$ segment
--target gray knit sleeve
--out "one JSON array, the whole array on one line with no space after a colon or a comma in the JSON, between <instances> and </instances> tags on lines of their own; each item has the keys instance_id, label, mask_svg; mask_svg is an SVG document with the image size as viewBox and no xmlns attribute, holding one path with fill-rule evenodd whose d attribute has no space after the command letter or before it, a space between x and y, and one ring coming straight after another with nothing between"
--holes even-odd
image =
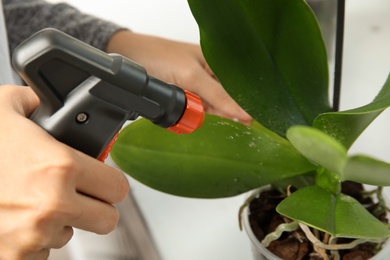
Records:
<instances>
[{"instance_id":1,"label":"gray knit sleeve","mask_svg":"<svg viewBox=\"0 0 390 260\"><path fill-rule=\"evenodd\" d=\"M20 43L34 33L41 29L49 27L56 28L85 42L101 50L105 50L107 44L109 39L113 33L123 28L113 23L99 19L93 16L82 13L76 9L64 3L58 4L53 4L40 0L3 0L3 4L10 48L10 52Z\"/></svg>"}]
</instances>

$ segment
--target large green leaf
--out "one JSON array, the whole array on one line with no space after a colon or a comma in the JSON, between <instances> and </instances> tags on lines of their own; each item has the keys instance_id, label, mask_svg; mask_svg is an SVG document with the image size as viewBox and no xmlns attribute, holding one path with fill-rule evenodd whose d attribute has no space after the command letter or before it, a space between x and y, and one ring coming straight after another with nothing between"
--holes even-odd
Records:
<instances>
[{"instance_id":1,"label":"large green leaf","mask_svg":"<svg viewBox=\"0 0 390 260\"><path fill-rule=\"evenodd\" d=\"M347 148L349 148L370 123L383 111L390 106L390 78L389 76L382 89L372 103L355 109L339 112L332 112L319 115L315 121L314 126L320 129L336 139L340 142Z\"/></svg>"},{"instance_id":2,"label":"large green leaf","mask_svg":"<svg viewBox=\"0 0 390 260\"><path fill-rule=\"evenodd\" d=\"M331 137L318 129L306 126L294 126L289 128L287 132L287 137L294 147L299 151L307 158L313 161L317 164L322 166L331 171L338 174L340 177L346 163L347 159L347 151L341 144Z\"/></svg>"},{"instance_id":3,"label":"large green leaf","mask_svg":"<svg viewBox=\"0 0 390 260\"><path fill-rule=\"evenodd\" d=\"M328 77L327 56L321 33L313 13L304 0L197 0L188 0L193 14L199 26L202 49L210 66L225 88L235 100L263 125L283 136L290 125L303 124L311 125L318 114L330 111L328 100Z\"/></svg>"},{"instance_id":4,"label":"large green leaf","mask_svg":"<svg viewBox=\"0 0 390 260\"><path fill-rule=\"evenodd\" d=\"M281 214L304 223L310 226L326 232L334 236L339 237L374 239L384 238L390 236L390 232L386 224L382 223L367 211L358 201L351 197L340 193L336 195L329 191L318 186L311 186L299 190L295 192L280 203L277 207L277 211Z\"/></svg>"},{"instance_id":5,"label":"large green leaf","mask_svg":"<svg viewBox=\"0 0 390 260\"><path fill-rule=\"evenodd\" d=\"M349 158L346 164L345 169L343 173L343 180L349 180L365 184L380 186L390 186L390 164L376 159L361 155L357 155Z\"/></svg>"},{"instance_id":6,"label":"large green leaf","mask_svg":"<svg viewBox=\"0 0 390 260\"><path fill-rule=\"evenodd\" d=\"M136 179L153 188L172 194L183 196L209 198L233 196L281 179L302 174L315 169L314 165L310 163L294 149L288 141L258 124L253 127L248 127L230 120L208 115L202 127L190 135L176 135L145 120L139 120L126 127L121 133L111 152L111 156L121 169Z\"/></svg>"}]
</instances>

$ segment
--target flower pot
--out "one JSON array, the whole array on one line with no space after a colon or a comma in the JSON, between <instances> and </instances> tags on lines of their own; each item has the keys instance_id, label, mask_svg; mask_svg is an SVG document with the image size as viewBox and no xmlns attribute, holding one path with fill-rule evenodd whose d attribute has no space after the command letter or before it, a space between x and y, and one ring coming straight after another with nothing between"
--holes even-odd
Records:
<instances>
[{"instance_id":1,"label":"flower pot","mask_svg":"<svg viewBox=\"0 0 390 260\"><path fill-rule=\"evenodd\" d=\"M241 214L243 227L249 238L251 242L252 246L252 250L253 260L284 260L277 256L270 251L258 240L251 227L249 220L249 204L243 210ZM390 255L390 238L383 245L381 251L370 259L375 260L385 260L389 259ZM251 192L247 199L253 198L262 192L270 189L270 186L265 186ZM384 195L387 204L389 206L390 200L386 193Z\"/></svg>"},{"instance_id":2,"label":"flower pot","mask_svg":"<svg viewBox=\"0 0 390 260\"><path fill-rule=\"evenodd\" d=\"M256 260L283 260L271 252L258 240L251 227L249 221L249 205L247 205L242 212L242 219L243 227L249 238L252 243L251 250L252 248L253 259ZM256 196L262 192L270 189L270 187L268 186L264 186L250 193L250 197L249 195L248 198L255 196Z\"/></svg>"},{"instance_id":3,"label":"flower pot","mask_svg":"<svg viewBox=\"0 0 390 260\"><path fill-rule=\"evenodd\" d=\"M255 235L252 230L249 223L248 212L248 207L245 207L245 208L243 212L243 219L242 217L243 225L244 229L252 243L251 246L253 258L255 260L283 260L271 252L262 244L260 242Z\"/></svg>"}]
</instances>

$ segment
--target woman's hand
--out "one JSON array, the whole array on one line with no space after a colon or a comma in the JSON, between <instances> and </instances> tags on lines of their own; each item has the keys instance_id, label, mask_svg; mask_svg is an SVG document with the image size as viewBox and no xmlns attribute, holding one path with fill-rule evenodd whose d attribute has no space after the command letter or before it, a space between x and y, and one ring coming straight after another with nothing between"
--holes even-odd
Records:
<instances>
[{"instance_id":1,"label":"woman's hand","mask_svg":"<svg viewBox=\"0 0 390 260\"><path fill-rule=\"evenodd\" d=\"M206 112L237 120L245 124L249 124L252 119L227 93L216 79L207 64L202 54L200 47L196 45L168 40L162 38L134 33L125 29L114 34L109 41L106 51L123 55L145 67L149 74L161 80L174 84L197 94L202 98Z\"/></svg>"},{"instance_id":2,"label":"woman's hand","mask_svg":"<svg viewBox=\"0 0 390 260\"><path fill-rule=\"evenodd\" d=\"M2 150L0 161L0 259L42 259L47 258L51 248L59 248L65 245L72 236L74 227L101 234L108 233L114 229L118 221L119 215L113 204L118 203L126 197L129 189L128 181L121 172L100 162L57 141L37 125L27 118L39 103L38 99L30 88L26 87L6 86L0 86L0 109L1 113L0 136L0 146Z\"/></svg>"}]
</instances>

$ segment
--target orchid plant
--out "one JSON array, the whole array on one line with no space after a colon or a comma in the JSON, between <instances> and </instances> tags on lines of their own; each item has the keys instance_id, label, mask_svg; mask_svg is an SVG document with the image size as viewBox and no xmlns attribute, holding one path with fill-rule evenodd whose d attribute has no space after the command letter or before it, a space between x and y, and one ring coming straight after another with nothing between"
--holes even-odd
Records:
<instances>
[{"instance_id":1,"label":"orchid plant","mask_svg":"<svg viewBox=\"0 0 390 260\"><path fill-rule=\"evenodd\" d=\"M296 185L299 189L281 202L277 208L278 213L295 221L325 232L334 237L343 237L368 240L384 239L390 236L389 228L368 212L359 202L341 192L341 183L347 180L377 186L390 186L390 164L365 155L350 155L348 151L352 144L372 121L390 105L390 80L387 80L380 92L371 103L348 111L332 111L329 99L329 73L326 48L315 15L304 0L187 0L199 27L202 50L215 75L228 92L254 119L250 127L228 119L207 115L203 126L192 134L178 136L162 129L143 119L128 125L121 133L111 153L116 164L134 178L155 189L180 196L203 198L216 198L234 196L265 185L280 187L282 183Z\"/></svg>"}]
</instances>

